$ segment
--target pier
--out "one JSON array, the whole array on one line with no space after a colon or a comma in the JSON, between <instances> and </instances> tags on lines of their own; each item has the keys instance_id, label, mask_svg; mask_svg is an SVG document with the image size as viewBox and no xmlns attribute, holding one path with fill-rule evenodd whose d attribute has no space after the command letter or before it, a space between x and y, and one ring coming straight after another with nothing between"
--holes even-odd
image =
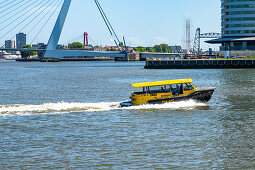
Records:
<instances>
[{"instance_id":1,"label":"pier","mask_svg":"<svg viewBox=\"0 0 255 170\"><path fill-rule=\"evenodd\" d=\"M227 59L223 60L213 59L202 59L198 60L147 60L146 62L145 69L222 69L241 68L255 68L255 60L249 59Z\"/></svg>"}]
</instances>

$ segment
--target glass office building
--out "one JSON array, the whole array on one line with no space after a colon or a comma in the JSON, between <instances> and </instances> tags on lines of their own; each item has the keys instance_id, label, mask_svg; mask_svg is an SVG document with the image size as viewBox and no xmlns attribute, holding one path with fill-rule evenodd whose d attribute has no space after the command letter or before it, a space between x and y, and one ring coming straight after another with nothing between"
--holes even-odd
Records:
<instances>
[{"instance_id":1,"label":"glass office building","mask_svg":"<svg viewBox=\"0 0 255 170\"><path fill-rule=\"evenodd\" d=\"M238 51L251 50L255 50L255 0L221 0L221 23L222 38L208 41L208 43L220 43L222 44L221 51L233 51L231 50Z\"/></svg>"}]
</instances>

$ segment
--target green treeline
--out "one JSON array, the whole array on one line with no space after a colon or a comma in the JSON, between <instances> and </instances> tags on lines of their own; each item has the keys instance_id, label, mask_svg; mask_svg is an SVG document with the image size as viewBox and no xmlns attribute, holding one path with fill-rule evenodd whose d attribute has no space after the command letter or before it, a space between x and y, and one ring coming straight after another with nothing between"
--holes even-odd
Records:
<instances>
[{"instance_id":1,"label":"green treeline","mask_svg":"<svg viewBox=\"0 0 255 170\"><path fill-rule=\"evenodd\" d=\"M22 58L29 58L29 57L37 55L37 52L33 51L21 51L21 54ZM35 48L30 45L26 45L22 48L29 49L37 49Z\"/></svg>"},{"instance_id":2,"label":"green treeline","mask_svg":"<svg viewBox=\"0 0 255 170\"><path fill-rule=\"evenodd\" d=\"M74 42L70 44L68 44L68 48L73 49L84 49L84 47L82 43L78 42Z\"/></svg>"},{"instance_id":3,"label":"green treeline","mask_svg":"<svg viewBox=\"0 0 255 170\"><path fill-rule=\"evenodd\" d=\"M166 53L171 53L172 51L171 47L166 44L159 44L161 45L156 45L153 47L145 47L139 46L133 49L136 51L139 52L151 52Z\"/></svg>"}]
</instances>

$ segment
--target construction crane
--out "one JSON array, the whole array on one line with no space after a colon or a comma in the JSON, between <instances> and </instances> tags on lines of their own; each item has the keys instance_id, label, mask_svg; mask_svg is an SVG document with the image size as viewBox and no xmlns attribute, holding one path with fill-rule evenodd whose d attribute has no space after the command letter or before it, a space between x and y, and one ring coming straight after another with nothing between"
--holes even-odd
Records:
<instances>
[{"instance_id":1,"label":"construction crane","mask_svg":"<svg viewBox=\"0 0 255 170\"><path fill-rule=\"evenodd\" d=\"M193 51L199 55L201 54L201 47L200 49L201 42L201 38L221 38L221 33L205 33L201 34L201 29L199 28L197 28L194 41Z\"/></svg>"}]
</instances>

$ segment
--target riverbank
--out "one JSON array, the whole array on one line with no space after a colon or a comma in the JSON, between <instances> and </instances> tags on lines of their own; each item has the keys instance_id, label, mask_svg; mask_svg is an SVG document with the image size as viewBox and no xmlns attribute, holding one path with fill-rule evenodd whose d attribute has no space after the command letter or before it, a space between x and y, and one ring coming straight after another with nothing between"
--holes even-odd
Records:
<instances>
[{"instance_id":1,"label":"riverbank","mask_svg":"<svg viewBox=\"0 0 255 170\"><path fill-rule=\"evenodd\" d=\"M196 59L192 60L147 60L146 62L145 69L205 69L232 68L255 68L255 60L253 59L220 59L222 60L216 59Z\"/></svg>"}]
</instances>

